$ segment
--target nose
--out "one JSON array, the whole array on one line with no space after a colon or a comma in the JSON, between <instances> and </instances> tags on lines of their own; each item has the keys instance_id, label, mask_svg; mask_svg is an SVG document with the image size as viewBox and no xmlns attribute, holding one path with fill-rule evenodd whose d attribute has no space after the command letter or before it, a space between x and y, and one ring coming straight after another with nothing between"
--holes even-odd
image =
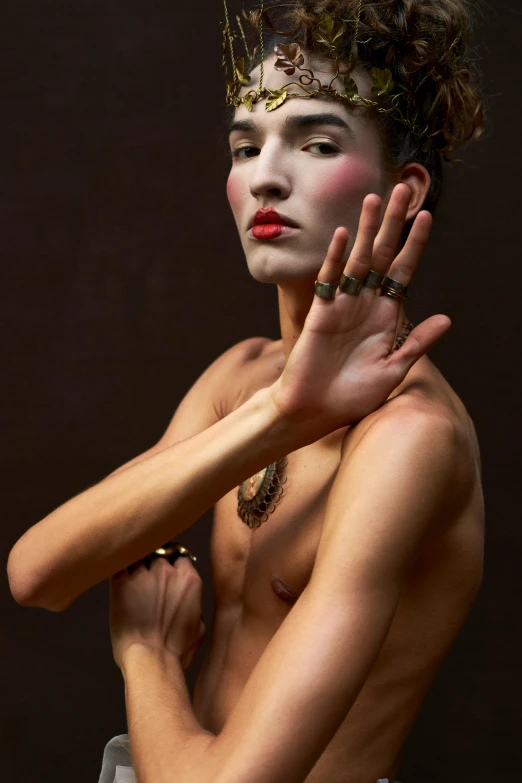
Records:
<instances>
[{"instance_id":1,"label":"nose","mask_svg":"<svg viewBox=\"0 0 522 783\"><path fill-rule=\"evenodd\" d=\"M290 177L284 157L276 146L272 146L265 144L256 157L251 167L251 176L249 185L251 194L256 198L266 195L276 196L280 198L287 198L290 191Z\"/></svg>"}]
</instances>

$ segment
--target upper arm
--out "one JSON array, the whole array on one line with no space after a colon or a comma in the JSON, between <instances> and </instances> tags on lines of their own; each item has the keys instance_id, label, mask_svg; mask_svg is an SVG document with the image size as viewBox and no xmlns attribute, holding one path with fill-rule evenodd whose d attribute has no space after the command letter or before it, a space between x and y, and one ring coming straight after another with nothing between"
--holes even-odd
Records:
<instances>
[{"instance_id":1,"label":"upper arm","mask_svg":"<svg viewBox=\"0 0 522 783\"><path fill-rule=\"evenodd\" d=\"M315 579L321 579L331 567L333 556L347 583L355 589L362 582L367 585L379 583L387 590L394 584L400 589L421 546L429 537L440 532L468 497L471 488L472 466L464 429L454 417L439 411L431 412L406 405L377 420L352 451L345 455L329 496L314 572ZM342 550L350 553L347 558L342 558Z\"/></svg>"},{"instance_id":2,"label":"upper arm","mask_svg":"<svg viewBox=\"0 0 522 783\"><path fill-rule=\"evenodd\" d=\"M327 746L351 708L378 655L391 624L410 565L422 542L433 533L448 507L448 497L456 501L465 488L458 466L460 434L451 419L415 413L386 419L370 429L351 454L344 456L329 496L317 556L310 581L264 651L223 728L210 747L209 760L217 783L232 779L238 783L295 783L304 780Z\"/></svg>"},{"instance_id":3,"label":"upper arm","mask_svg":"<svg viewBox=\"0 0 522 783\"><path fill-rule=\"evenodd\" d=\"M119 467L109 475L119 472L173 445L196 435L214 424L227 413L227 400L232 391L232 382L237 379L246 362L258 354L267 339L259 337L255 337L241 341L224 352L202 373L182 399L162 436L153 446Z\"/></svg>"}]
</instances>

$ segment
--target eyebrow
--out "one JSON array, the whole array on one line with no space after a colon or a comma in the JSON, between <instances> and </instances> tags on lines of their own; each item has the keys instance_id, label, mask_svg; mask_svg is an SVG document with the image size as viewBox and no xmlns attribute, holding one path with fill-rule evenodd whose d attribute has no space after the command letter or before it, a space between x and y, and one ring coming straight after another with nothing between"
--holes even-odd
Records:
<instances>
[{"instance_id":1,"label":"eyebrow","mask_svg":"<svg viewBox=\"0 0 522 783\"><path fill-rule=\"evenodd\" d=\"M328 125L338 127L344 129L355 140L355 133L351 127L338 115L334 113L316 113L304 115L289 115L284 119L284 127L293 129L321 125ZM228 127L228 137L235 131L255 131L257 127L256 123L252 120L235 120L230 123Z\"/></svg>"}]
</instances>

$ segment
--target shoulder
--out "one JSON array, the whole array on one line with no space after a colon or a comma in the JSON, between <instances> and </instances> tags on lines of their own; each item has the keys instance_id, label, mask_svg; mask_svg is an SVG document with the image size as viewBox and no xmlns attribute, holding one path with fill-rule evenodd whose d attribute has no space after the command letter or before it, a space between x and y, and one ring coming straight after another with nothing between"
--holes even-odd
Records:
<instances>
[{"instance_id":1,"label":"shoulder","mask_svg":"<svg viewBox=\"0 0 522 783\"><path fill-rule=\"evenodd\" d=\"M413 492L442 513L460 510L469 498L476 481L476 461L468 424L458 410L441 399L434 399L420 393L405 393L393 398L363 422L364 426L360 434L351 443L346 438L341 463L341 471L347 475L353 472L355 465L358 474L363 475L368 470L386 482Z\"/></svg>"},{"instance_id":2,"label":"shoulder","mask_svg":"<svg viewBox=\"0 0 522 783\"><path fill-rule=\"evenodd\" d=\"M254 336L240 341L227 350L222 356L239 363L253 360L259 357L273 341L266 337L258 336Z\"/></svg>"},{"instance_id":3,"label":"shoulder","mask_svg":"<svg viewBox=\"0 0 522 783\"><path fill-rule=\"evenodd\" d=\"M331 488L321 536L321 557L325 574L331 566L336 551L349 552L350 571L368 580L365 584L374 584L377 577L395 582L407 573L414 559L427 542L441 535L456 524L469 504L474 486L465 435L458 418L448 409L425 400L410 399L406 396L389 401L371 417L371 421L363 420L364 428L356 440L349 442L342 455L338 470Z\"/></svg>"},{"instance_id":4,"label":"shoulder","mask_svg":"<svg viewBox=\"0 0 522 783\"><path fill-rule=\"evenodd\" d=\"M256 362L263 353L268 342L267 338L259 338L255 337L238 342L223 352L206 367L181 400L166 430L154 448L163 448L190 437L211 426L224 417L232 410L230 403L237 395L237 389L242 387L244 377L251 374L244 369L250 366L256 366Z\"/></svg>"},{"instance_id":5,"label":"shoulder","mask_svg":"<svg viewBox=\"0 0 522 783\"><path fill-rule=\"evenodd\" d=\"M465 428L462 419L448 406L441 403L425 399L421 396L410 396L404 393L387 402L369 424L366 435L373 438L387 434L392 437L401 434L409 439L413 439L421 444L443 447L451 452L465 446Z\"/></svg>"},{"instance_id":6,"label":"shoulder","mask_svg":"<svg viewBox=\"0 0 522 783\"><path fill-rule=\"evenodd\" d=\"M273 383L282 372L284 365L284 356L280 345L281 341L275 341L266 337L256 336L241 341L235 344L221 355L215 362L215 381L219 383L221 391L221 403L222 415L225 416L245 402L258 390Z\"/></svg>"},{"instance_id":7,"label":"shoulder","mask_svg":"<svg viewBox=\"0 0 522 783\"><path fill-rule=\"evenodd\" d=\"M236 343L219 355L207 368L206 373L215 380L221 381L232 373L240 371L246 366L260 358L266 350L267 346L271 341L267 338L261 337L252 337L240 341Z\"/></svg>"},{"instance_id":8,"label":"shoulder","mask_svg":"<svg viewBox=\"0 0 522 783\"><path fill-rule=\"evenodd\" d=\"M380 441L384 445L398 438L405 438L411 447L429 453L442 455L474 473L478 460L478 445L474 425L462 401L433 363L425 357L410 372L404 382L382 406L364 419L353 429L353 433L347 432L343 444L343 451L348 451L360 442L373 443Z\"/></svg>"}]
</instances>

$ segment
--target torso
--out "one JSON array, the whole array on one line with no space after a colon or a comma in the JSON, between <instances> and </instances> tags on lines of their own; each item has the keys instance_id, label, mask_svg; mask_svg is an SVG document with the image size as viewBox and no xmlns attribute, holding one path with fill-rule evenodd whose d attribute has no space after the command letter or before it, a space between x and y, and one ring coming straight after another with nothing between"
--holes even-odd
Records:
<instances>
[{"instance_id":1,"label":"torso","mask_svg":"<svg viewBox=\"0 0 522 783\"><path fill-rule=\"evenodd\" d=\"M481 581L483 552L483 503L480 479L480 460L474 427L463 405L434 365L425 356L413 367L399 393L408 394L410 389L441 406L465 428L474 475L467 504L441 525L440 531L419 553L381 652L353 707L322 756L306 778L306 783L373 783L380 778L394 779L403 745L433 678L468 614ZM327 498L343 452L353 447L380 411L375 412L351 428L346 428L289 455L282 501L258 529L251 529L237 516L237 487L215 505L211 550L215 612L211 633L211 647L198 678L194 694L194 711L204 729L219 734L260 656L310 579L319 542ZM254 392L276 380L285 365L281 342L266 341L255 360L249 362L229 397L229 411L244 403Z\"/></svg>"}]
</instances>

